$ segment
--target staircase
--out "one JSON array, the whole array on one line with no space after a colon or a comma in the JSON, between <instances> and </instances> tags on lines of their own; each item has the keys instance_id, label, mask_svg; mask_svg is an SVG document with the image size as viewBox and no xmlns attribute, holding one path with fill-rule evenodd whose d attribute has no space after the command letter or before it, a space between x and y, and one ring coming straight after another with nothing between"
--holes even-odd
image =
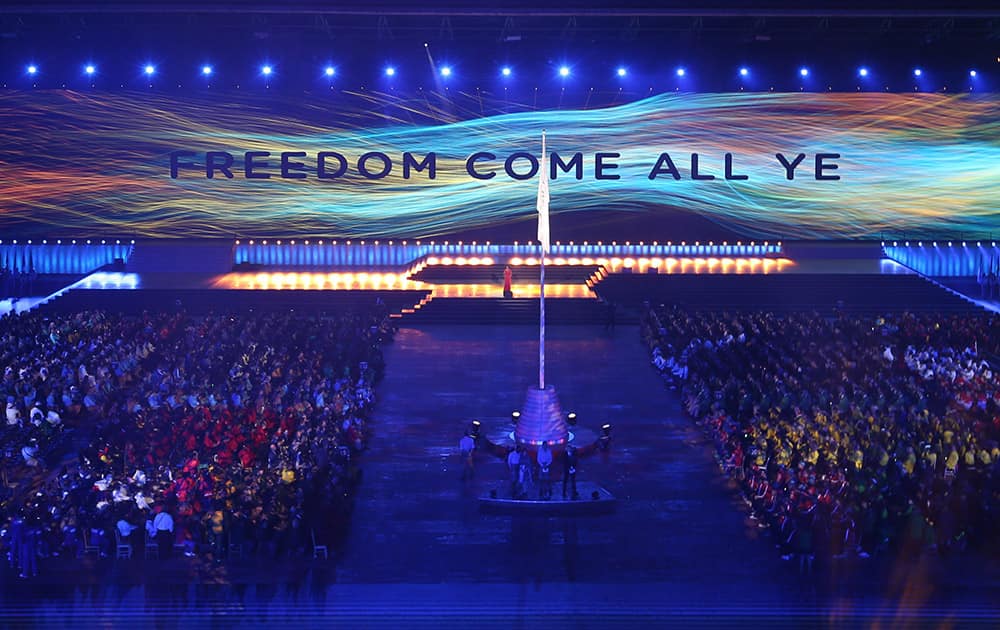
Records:
<instances>
[{"instance_id":1,"label":"staircase","mask_svg":"<svg viewBox=\"0 0 1000 630\"><path fill-rule=\"evenodd\" d=\"M535 298L432 298L421 307L403 316L402 324L442 324L537 325L539 321L539 300ZM577 298L546 298L546 322L552 325L596 325L605 323L607 306L595 299Z\"/></svg>"},{"instance_id":2,"label":"staircase","mask_svg":"<svg viewBox=\"0 0 1000 630\"><path fill-rule=\"evenodd\" d=\"M539 321L539 301L537 297L506 298L473 296L463 297L444 297L442 288L437 296L432 293L410 309L404 309L401 314L402 324L442 324L537 325ZM589 279L596 276L599 268L595 265L546 265L546 285L574 285L584 290L578 293L587 297L558 297L550 296L546 298L546 322L555 325L592 325L605 323L607 315L607 306L594 298L593 294L585 289ZM467 287L487 285L495 287L488 295L498 295L502 284L505 265L453 265L435 264L421 267L409 279L440 287L462 285ZM539 283L540 269L539 265L513 265L512 270L515 287Z\"/></svg>"},{"instance_id":3,"label":"staircase","mask_svg":"<svg viewBox=\"0 0 1000 630\"><path fill-rule=\"evenodd\" d=\"M409 279L434 284L490 284L500 286L503 282L504 265L429 265L412 274ZM595 265L590 266L572 265L558 265L548 264L545 270L547 284L584 284L599 268ZM513 284L539 284L540 269L539 265L518 265L512 267Z\"/></svg>"},{"instance_id":4,"label":"staircase","mask_svg":"<svg viewBox=\"0 0 1000 630\"><path fill-rule=\"evenodd\" d=\"M368 310L381 298L390 314L398 314L405 309L411 309L430 294L427 290L342 290L334 291L312 290L222 290L188 289L138 289L130 290L74 289L43 307L54 312L73 313L81 310L100 309L131 314L137 314L146 311L170 311L181 308L192 314L243 312L250 310L272 312L298 311L307 314L329 314Z\"/></svg>"}]
</instances>

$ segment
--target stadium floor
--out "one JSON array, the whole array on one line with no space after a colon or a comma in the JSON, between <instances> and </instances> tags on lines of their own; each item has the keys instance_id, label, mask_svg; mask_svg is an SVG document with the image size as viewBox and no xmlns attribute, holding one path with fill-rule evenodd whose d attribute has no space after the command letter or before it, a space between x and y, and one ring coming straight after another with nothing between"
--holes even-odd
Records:
<instances>
[{"instance_id":1,"label":"stadium floor","mask_svg":"<svg viewBox=\"0 0 1000 630\"><path fill-rule=\"evenodd\" d=\"M346 550L330 561L248 559L219 565L183 558L166 563L101 559L43 561L41 577L24 583L4 569L0 617L7 625L52 625L152 621L168 627L333 620L369 626L476 625L530 627L568 621L581 628L661 622L708 627L750 618L771 625L905 623L995 623L999 614L993 600L1000 578L990 564L964 561L959 569L932 561L910 561L894 566L859 560L840 561L824 574L801 578L795 563L781 561L771 536L747 518L742 502L720 474L708 446L650 367L635 326L611 332L580 326L549 329L548 380L558 388L564 410L578 412L582 426L614 425L612 452L582 460L579 478L599 483L619 497L615 514L574 520L515 518L480 515L475 499L505 478L505 465L480 454L474 484L462 485L456 444L468 422L477 417L488 428L506 423L536 375L537 337L530 327L454 326L403 329L386 351L387 375L380 388L369 451L362 455L364 474Z\"/></svg>"}]
</instances>

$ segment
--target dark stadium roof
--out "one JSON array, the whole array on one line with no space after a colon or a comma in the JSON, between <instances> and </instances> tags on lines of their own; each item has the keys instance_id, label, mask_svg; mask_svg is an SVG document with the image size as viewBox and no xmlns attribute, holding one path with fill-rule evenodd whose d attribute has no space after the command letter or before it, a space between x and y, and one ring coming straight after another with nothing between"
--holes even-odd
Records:
<instances>
[{"instance_id":1,"label":"dark stadium roof","mask_svg":"<svg viewBox=\"0 0 1000 630\"><path fill-rule=\"evenodd\" d=\"M209 61L218 66L217 82L247 83L263 61L280 63L281 88L310 81L318 64L334 63L355 88L376 76L385 63L414 63L414 70L399 73L399 88L418 88L416 63L426 42L436 57L456 64L455 82L466 88L482 85L505 63L517 64L519 80L541 81L551 76L545 72L562 63L575 63L574 76L599 90L617 63L632 66L649 88L663 88L651 80L683 63L701 82L693 89L730 90L735 67L752 65L758 78L779 90L800 89L793 76L801 65L809 65L823 88L855 90L853 76L860 64L873 67L879 89L908 90L914 87L907 77L916 65L929 69L930 89L965 89L970 68L979 70L979 89L995 89L1000 80L1000 3L959 0L952 2L748 2L721 0L700 3L646 0L556 2L552 0L500 0L493 2L449 0L366 2L359 0L340 2L254 0L219 2L180 0L165 2L17 0L0 3L0 84L17 85L28 63L39 63L38 87L71 86L84 62L98 61L106 86L128 84L135 67L149 60L159 62L161 85L189 83L192 68ZM302 80L290 80L295 72L302 72Z\"/></svg>"},{"instance_id":2,"label":"dark stadium roof","mask_svg":"<svg viewBox=\"0 0 1000 630\"><path fill-rule=\"evenodd\" d=\"M441 0L410 2L400 0L339 2L315 1L242 0L238 2L203 2L199 0L174 0L170 2L123 2L119 0L91 0L84 2L68 2L64 0L6 1L0 11L19 13L92 13L111 12L200 13L223 12L288 14L297 13L412 15L578 15L597 14L671 16L960 16L998 16L1000 11L997 3L968 0L937 2L915 0L900 2L870 0L845 2L834 0L795 2L772 0L768 2L746 2L742 0L717 0L695 3L677 0L576 0L572 2L558 2L551 0L494 0L487 2L471 2L467 0Z\"/></svg>"}]
</instances>

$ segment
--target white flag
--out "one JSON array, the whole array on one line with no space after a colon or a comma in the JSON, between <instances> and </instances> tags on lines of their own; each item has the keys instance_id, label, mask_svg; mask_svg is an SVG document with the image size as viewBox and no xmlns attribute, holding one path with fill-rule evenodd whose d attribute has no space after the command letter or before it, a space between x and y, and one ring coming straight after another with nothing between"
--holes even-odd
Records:
<instances>
[{"instance_id":1,"label":"white flag","mask_svg":"<svg viewBox=\"0 0 1000 630\"><path fill-rule=\"evenodd\" d=\"M540 162L540 167L538 192L536 205L538 213L538 220L537 239L541 244L543 254L548 254L550 246L549 213L549 170L547 164L547 160L545 138L545 133L543 130L542 135L542 154Z\"/></svg>"}]
</instances>

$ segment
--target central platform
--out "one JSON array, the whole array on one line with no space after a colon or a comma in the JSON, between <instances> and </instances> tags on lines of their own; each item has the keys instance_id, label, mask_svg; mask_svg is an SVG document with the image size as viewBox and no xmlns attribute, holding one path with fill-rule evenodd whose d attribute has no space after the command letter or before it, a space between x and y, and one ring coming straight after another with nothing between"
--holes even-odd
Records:
<instances>
[{"instance_id":1,"label":"central platform","mask_svg":"<svg viewBox=\"0 0 1000 630\"><path fill-rule=\"evenodd\" d=\"M553 488L552 499L542 500L536 498L518 499L511 496L509 484L504 484L499 488L479 499L480 512L499 515L551 517L573 517L606 515L615 512L617 500L611 493L599 485L588 482L578 482L577 487L580 498L575 500L561 498L561 477L557 480L553 479ZM537 495L537 487L531 490Z\"/></svg>"}]
</instances>

